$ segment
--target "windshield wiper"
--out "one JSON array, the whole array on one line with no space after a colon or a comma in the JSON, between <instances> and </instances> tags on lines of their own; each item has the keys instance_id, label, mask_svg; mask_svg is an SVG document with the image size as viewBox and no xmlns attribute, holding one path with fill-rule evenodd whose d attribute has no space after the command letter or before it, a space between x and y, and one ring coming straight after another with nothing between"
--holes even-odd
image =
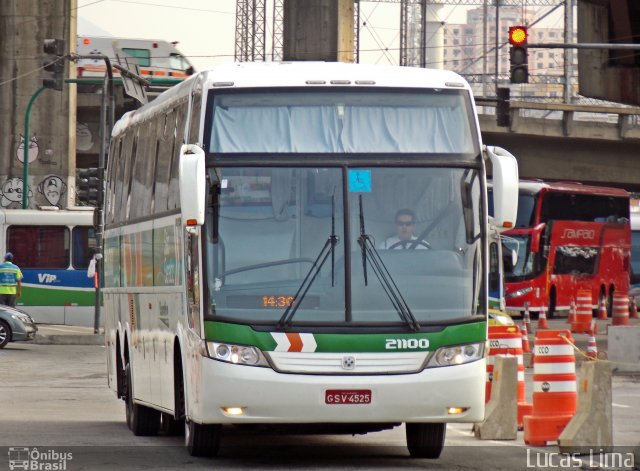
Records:
<instances>
[{"instance_id":1,"label":"windshield wiper","mask_svg":"<svg viewBox=\"0 0 640 471\"><path fill-rule=\"evenodd\" d=\"M334 272L335 264L335 247L338 242L338 238L335 232L335 210L334 195L332 195L332 212L331 233L317 257L313 263L295 294L292 301L287 307L278 322L277 327L282 330L286 325L290 325L292 319L323 266L330 255L332 260L331 273L332 287L334 286L335 278Z\"/></svg>"},{"instance_id":2,"label":"windshield wiper","mask_svg":"<svg viewBox=\"0 0 640 471\"><path fill-rule=\"evenodd\" d=\"M419 331L421 327L401 293L398 287L375 247L370 235L366 234L364 226L364 219L362 201L362 195L359 195L360 236L357 241L361 248L365 286L368 284L366 267L368 260L385 293L391 302L400 318L414 331Z\"/></svg>"}]
</instances>

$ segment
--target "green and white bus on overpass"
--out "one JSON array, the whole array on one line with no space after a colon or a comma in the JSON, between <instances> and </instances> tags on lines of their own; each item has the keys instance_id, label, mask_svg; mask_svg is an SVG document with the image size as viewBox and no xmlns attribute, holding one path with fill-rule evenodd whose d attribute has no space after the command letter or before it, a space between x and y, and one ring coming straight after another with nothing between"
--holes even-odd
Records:
<instances>
[{"instance_id":1,"label":"green and white bus on overpass","mask_svg":"<svg viewBox=\"0 0 640 471\"><path fill-rule=\"evenodd\" d=\"M146 105L125 115L113 129L107 172L104 255L105 273L104 302L109 384L126 403L127 423L136 436L184 427L186 445L192 455L215 455L226 425L267 424L334 428L342 432L363 433L406 424L407 447L413 456L436 458L442 453L447 422L477 422L484 418L488 297L488 230L486 164L492 160L495 226L505 230L515 222L518 180L516 159L501 149L483 147L472 92L462 77L448 71L332 63L225 64L196 74ZM402 207L415 213L415 240L404 250L378 248L394 232L394 215Z\"/></svg>"}]
</instances>

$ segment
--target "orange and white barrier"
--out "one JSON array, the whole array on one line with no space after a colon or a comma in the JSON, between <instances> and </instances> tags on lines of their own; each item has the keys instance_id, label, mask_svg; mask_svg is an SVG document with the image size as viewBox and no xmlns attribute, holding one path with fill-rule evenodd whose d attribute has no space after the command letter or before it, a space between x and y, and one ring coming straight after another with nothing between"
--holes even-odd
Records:
<instances>
[{"instance_id":1,"label":"orange and white barrier","mask_svg":"<svg viewBox=\"0 0 640 471\"><path fill-rule=\"evenodd\" d=\"M550 330L537 333L534 344L535 360L533 380L534 385L532 414L524 416L524 440L526 444L536 446L546 446L549 441L557 441L560 434L575 414L577 405L577 396L575 358L571 333L567 330Z\"/></svg>"},{"instance_id":2,"label":"orange and white barrier","mask_svg":"<svg viewBox=\"0 0 640 471\"><path fill-rule=\"evenodd\" d=\"M593 316L592 309L592 295L590 290L579 290L577 296L577 305L575 321L570 324L572 333L588 333Z\"/></svg>"},{"instance_id":3,"label":"orange and white barrier","mask_svg":"<svg viewBox=\"0 0 640 471\"><path fill-rule=\"evenodd\" d=\"M498 355L517 358L517 378L518 428L522 430L523 422L523 417L531 412L532 404L526 403L525 392L525 379L522 342L522 335L517 325L511 326L489 326L489 351L487 359L487 379L485 391L485 403L489 402L491 395L491 386L493 379L493 375L495 359Z\"/></svg>"},{"instance_id":4,"label":"orange and white barrier","mask_svg":"<svg viewBox=\"0 0 640 471\"><path fill-rule=\"evenodd\" d=\"M629 299L627 294L614 294L613 302L612 325L617 326L625 326L629 325Z\"/></svg>"}]
</instances>

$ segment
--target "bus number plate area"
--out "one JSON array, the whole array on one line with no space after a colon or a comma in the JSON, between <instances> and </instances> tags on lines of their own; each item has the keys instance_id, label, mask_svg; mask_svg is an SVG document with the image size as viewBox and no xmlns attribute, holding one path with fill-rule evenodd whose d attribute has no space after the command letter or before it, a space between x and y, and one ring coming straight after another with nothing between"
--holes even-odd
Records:
<instances>
[{"instance_id":1,"label":"bus number plate area","mask_svg":"<svg viewBox=\"0 0 640 471\"><path fill-rule=\"evenodd\" d=\"M325 390L325 403L333 405L336 404L338 405L343 404L349 405L362 404L371 404L372 395L371 390L365 389L359 389L357 390Z\"/></svg>"}]
</instances>

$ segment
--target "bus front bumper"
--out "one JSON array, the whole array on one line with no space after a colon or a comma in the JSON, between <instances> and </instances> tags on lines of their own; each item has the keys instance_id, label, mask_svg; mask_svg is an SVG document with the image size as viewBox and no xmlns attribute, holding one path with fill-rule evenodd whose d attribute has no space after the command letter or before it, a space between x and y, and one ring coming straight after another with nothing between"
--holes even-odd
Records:
<instances>
[{"instance_id":1,"label":"bus front bumper","mask_svg":"<svg viewBox=\"0 0 640 471\"><path fill-rule=\"evenodd\" d=\"M430 368L414 374L384 375L327 375L285 374L266 368L237 365L200 357L198 386L187 393L190 397L188 415L194 422L211 424L240 423L348 423L453 422L472 423L484 419L486 368L485 360L450 367ZM370 391L370 404L327 404L327 390L340 391ZM238 416L228 413L229 408L238 408L242 411ZM451 407L464 409L459 413L448 413Z\"/></svg>"}]
</instances>

